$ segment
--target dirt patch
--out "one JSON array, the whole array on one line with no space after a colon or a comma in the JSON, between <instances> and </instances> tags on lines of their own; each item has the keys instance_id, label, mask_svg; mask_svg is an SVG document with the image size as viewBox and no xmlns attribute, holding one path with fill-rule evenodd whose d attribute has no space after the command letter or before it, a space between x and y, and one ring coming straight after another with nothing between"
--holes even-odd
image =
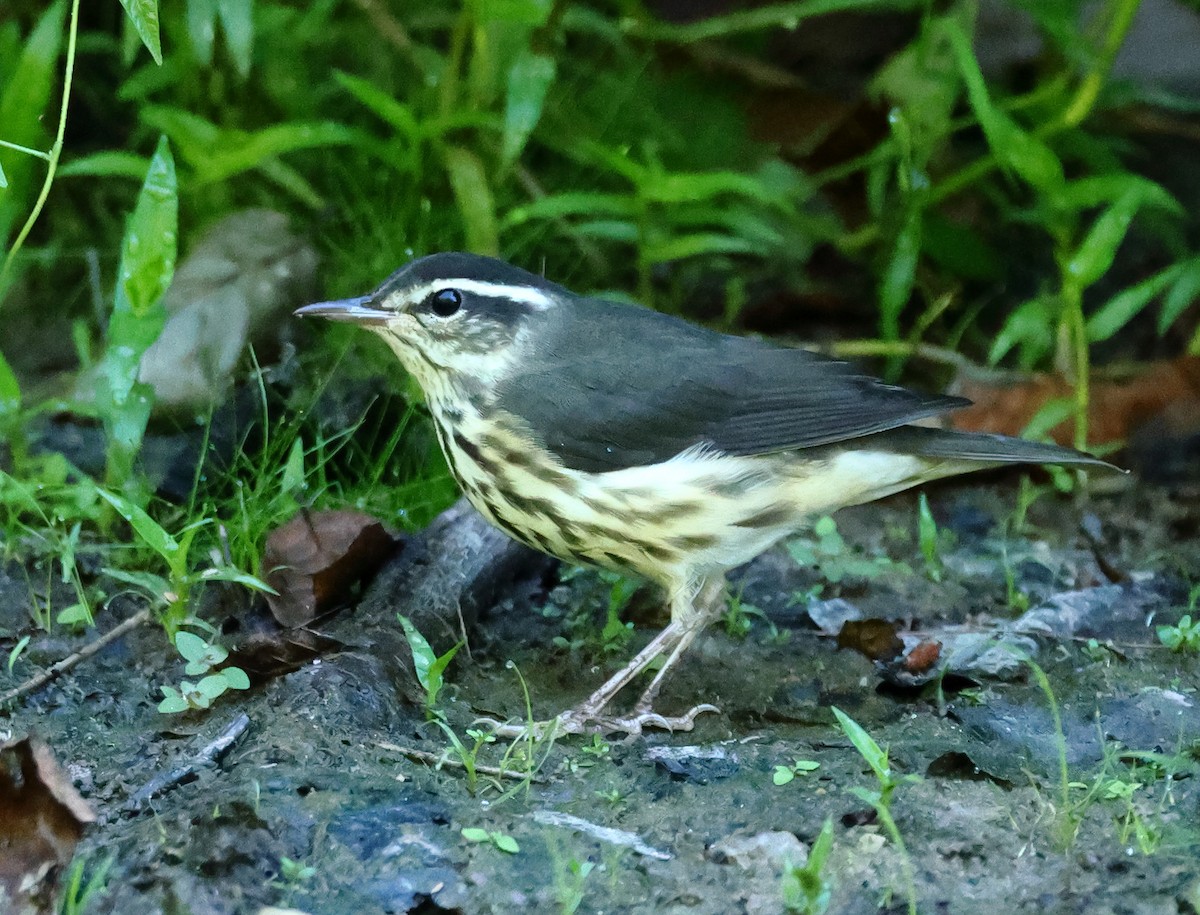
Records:
<instances>
[{"instance_id":1,"label":"dirt patch","mask_svg":"<svg viewBox=\"0 0 1200 915\"><path fill-rule=\"evenodd\" d=\"M1033 505L1025 532L1003 535L1016 493L1009 481L980 488L944 485L929 499L942 528L940 583L930 580L916 537L916 501L906 497L838 515L839 530L855 560L891 559L874 574L847 574L835 585L782 550L761 558L736 577L741 601L756 608L705 634L659 701L673 713L702 701L721 707L686 734L655 734L627 742L577 737L533 748L544 760L531 784L480 776L475 797L462 770L412 761L398 747L442 756L450 738L427 720L412 680L397 675L396 644L368 637L245 693L224 695L207 713L171 717L157 712L158 685L179 681L181 664L157 629L140 629L12 710L8 730L41 735L99 816L76 853L87 875L112 858L106 889L88 911L227 913L280 904L316 913L433 911L778 912L784 907L784 870L800 865L828 816L834 823L834 845L821 874L831 890L829 912L905 911L911 882L920 912L1187 912L1200 907L1200 794L1196 781L1200 725L1197 656L1163 649L1153 626L1177 621L1200 571L1196 503L1164 489L1137 488L1079 503L1046 496ZM439 705L461 741L478 716L524 717L523 676L537 718L580 700L654 631L655 601L637 597L629 611L644 622L624 649L606 654L600 647L607 585L587 572L547 591L528 588L481 619L451 670ZM1053 607L1065 592L1095 610L1071 636L1027 636L1037 668L1023 661L994 676L973 674L904 687L885 683L877 666L814 626L804 607L840 599L870 617L900 621L901 635L967 628L989 633L1029 608ZM831 705L851 715L885 748L900 783L890 805L904 851L854 789L877 790L876 778L832 718ZM72 639L36 637L0 690L72 649ZM376 598L373 621L343 615L338 625L368 633L392 620ZM484 744L478 761L499 766L506 742ZM794 769L792 780L776 785L780 766Z\"/></svg>"}]
</instances>

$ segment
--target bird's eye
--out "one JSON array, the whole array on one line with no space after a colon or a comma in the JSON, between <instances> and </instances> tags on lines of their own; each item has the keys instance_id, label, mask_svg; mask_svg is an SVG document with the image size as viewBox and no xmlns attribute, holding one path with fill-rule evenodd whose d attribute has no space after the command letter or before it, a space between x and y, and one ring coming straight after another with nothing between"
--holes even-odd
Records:
<instances>
[{"instance_id":1,"label":"bird's eye","mask_svg":"<svg viewBox=\"0 0 1200 915\"><path fill-rule=\"evenodd\" d=\"M445 288L432 293L427 301L430 310L435 314L441 317L448 317L456 313L462 305L463 297L459 290L451 288Z\"/></svg>"}]
</instances>

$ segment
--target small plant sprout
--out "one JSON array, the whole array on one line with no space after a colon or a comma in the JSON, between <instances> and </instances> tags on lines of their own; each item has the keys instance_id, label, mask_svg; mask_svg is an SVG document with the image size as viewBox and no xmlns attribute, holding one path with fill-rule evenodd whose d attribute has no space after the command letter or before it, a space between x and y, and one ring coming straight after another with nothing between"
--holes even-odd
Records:
<instances>
[{"instance_id":1,"label":"small plant sprout","mask_svg":"<svg viewBox=\"0 0 1200 915\"><path fill-rule=\"evenodd\" d=\"M460 642L438 657L428 642L407 617L398 614L399 619L412 654L415 674L420 685L425 693L425 707L427 718L432 721L441 718L437 707L437 700L445 682L444 676L446 669L464 643Z\"/></svg>"},{"instance_id":2,"label":"small plant sprout","mask_svg":"<svg viewBox=\"0 0 1200 915\"><path fill-rule=\"evenodd\" d=\"M805 776L820 769L820 763L812 760L804 760L797 758L792 765L775 765L772 777L773 784L780 786L788 784L800 776Z\"/></svg>"},{"instance_id":3,"label":"small plant sprout","mask_svg":"<svg viewBox=\"0 0 1200 915\"><path fill-rule=\"evenodd\" d=\"M859 786L850 789L854 795L871 806L900 855L906 885L909 915L917 915L915 879L912 862L890 808L895 790L902 784L919 780L919 776L909 775L897 778L890 766L888 755L860 725L838 708L832 707L833 712L841 729L871 769L877 779L878 789L873 791Z\"/></svg>"},{"instance_id":4,"label":"small plant sprout","mask_svg":"<svg viewBox=\"0 0 1200 915\"><path fill-rule=\"evenodd\" d=\"M1191 589L1188 600L1187 613L1183 614L1176 625L1161 625L1156 628L1157 636L1162 644L1175 652L1200 653L1200 619L1193 621L1193 614L1200 599L1200 585Z\"/></svg>"},{"instance_id":5,"label":"small plant sprout","mask_svg":"<svg viewBox=\"0 0 1200 915\"><path fill-rule=\"evenodd\" d=\"M250 683L247 675L241 668L234 666L216 669L228 656L228 651L218 644L210 643L190 632L180 630L175 637L176 648L187 663L184 671L189 675L203 677L196 683L184 679L178 689L168 686L159 687L164 697L158 706L158 711L165 714L182 712L191 709L208 709L214 700L230 689L239 690L249 689Z\"/></svg>"},{"instance_id":6,"label":"small plant sprout","mask_svg":"<svg viewBox=\"0 0 1200 915\"><path fill-rule=\"evenodd\" d=\"M829 877L824 874L824 868L833 845L833 823L831 818L826 818L820 832L810 848L807 860L803 866L787 864L784 869L781 884L782 901L786 910L799 915L823 915L829 907L833 887Z\"/></svg>"},{"instance_id":7,"label":"small plant sprout","mask_svg":"<svg viewBox=\"0 0 1200 915\"><path fill-rule=\"evenodd\" d=\"M815 522L812 531L815 538L797 538L788 542L787 547L789 553L799 565L807 567L819 567L822 577L831 584L837 584L849 578L872 579L887 571L904 572L911 571L907 566L882 556L867 556L849 546L841 535L833 518L829 516L823 516Z\"/></svg>"},{"instance_id":8,"label":"small plant sprout","mask_svg":"<svg viewBox=\"0 0 1200 915\"><path fill-rule=\"evenodd\" d=\"M515 839L508 835L497 831L491 831L476 827L468 827L461 830L462 837L471 843L489 843L501 851L510 854L517 854L520 850L519 845Z\"/></svg>"},{"instance_id":9,"label":"small plant sprout","mask_svg":"<svg viewBox=\"0 0 1200 915\"><path fill-rule=\"evenodd\" d=\"M919 496L918 509L918 538L920 550L923 557L926 573L932 581L938 582L942 581L943 568L939 546L939 529L930 509L925 492L921 492Z\"/></svg>"}]
</instances>

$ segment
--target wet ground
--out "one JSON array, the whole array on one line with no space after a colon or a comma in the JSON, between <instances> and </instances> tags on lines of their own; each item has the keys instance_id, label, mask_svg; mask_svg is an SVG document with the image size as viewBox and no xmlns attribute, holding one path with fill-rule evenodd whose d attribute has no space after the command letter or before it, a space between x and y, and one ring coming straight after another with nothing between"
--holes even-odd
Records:
<instances>
[{"instance_id":1,"label":"wet ground","mask_svg":"<svg viewBox=\"0 0 1200 915\"><path fill-rule=\"evenodd\" d=\"M1154 627L1179 621L1200 573L1200 506L1196 490L1127 484L1083 498L1039 497L1016 532L1017 477L1008 476L931 490L941 581L933 581L917 537L917 500L909 495L837 515L840 537L771 553L741 572L734 589L751 609L704 634L660 699L661 710L677 713L702 700L721 707L689 733L481 745L477 763L521 770L523 753L536 760L533 780L468 773L415 758L459 758L445 729L427 721L419 689L392 676L396 643L360 644L322 656L247 692L225 694L208 712L169 716L156 712L160 684L180 682L182 664L156 627L144 627L16 706L2 725L17 735L36 730L99 816L76 851L87 873L111 857L106 893L91 900L90 912L251 913L271 904L315 913L468 912L780 912L826 894L830 912L1009 912L1172 913L1200 911L1200 666L1196 655L1163 648ZM503 603L476 627L450 669L438 705L456 739L472 749L471 723L480 716L525 717L524 678L534 717L544 717L583 698L661 624L652 594L635 595L626 613L638 622L630 643L605 651L602 630L612 585L588 572L557 585L552 578ZM843 620L857 617L898 622L889 639L937 646L924 661L884 667L837 642ZM881 785L830 712L833 705L852 717L887 751L896 783L882 817L869 801ZM0 690L72 650L75 639L35 638ZM797 872L828 817L833 848L806 882ZM185 777L165 777L190 762Z\"/></svg>"}]
</instances>

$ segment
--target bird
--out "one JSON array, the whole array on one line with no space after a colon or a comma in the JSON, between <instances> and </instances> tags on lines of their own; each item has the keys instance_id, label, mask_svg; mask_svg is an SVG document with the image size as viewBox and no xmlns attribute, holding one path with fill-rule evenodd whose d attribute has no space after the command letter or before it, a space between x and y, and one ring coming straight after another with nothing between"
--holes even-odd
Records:
<instances>
[{"instance_id":1,"label":"bird","mask_svg":"<svg viewBox=\"0 0 1200 915\"><path fill-rule=\"evenodd\" d=\"M727 573L835 509L871 501L940 478L1007 464L1052 464L1112 468L1111 464L1081 451L1007 436L936 428L916 424L971 403L962 397L918 392L873 378L846 362L751 337L729 335L632 303L587 297L497 258L447 251L413 259L366 296L301 306L294 314L356 324L380 336L421 388L448 468L472 505L490 522L523 544L565 561L636 575L662 586L670 608L669 625L583 702L536 726L540 734L642 733L644 729L691 730L698 715L717 709L705 702L680 715L663 715L653 707L664 680L703 630L724 612ZM617 694L661 660L632 709L613 711ZM526 733L525 727L493 722L502 734Z\"/></svg>"}]
</instances>

